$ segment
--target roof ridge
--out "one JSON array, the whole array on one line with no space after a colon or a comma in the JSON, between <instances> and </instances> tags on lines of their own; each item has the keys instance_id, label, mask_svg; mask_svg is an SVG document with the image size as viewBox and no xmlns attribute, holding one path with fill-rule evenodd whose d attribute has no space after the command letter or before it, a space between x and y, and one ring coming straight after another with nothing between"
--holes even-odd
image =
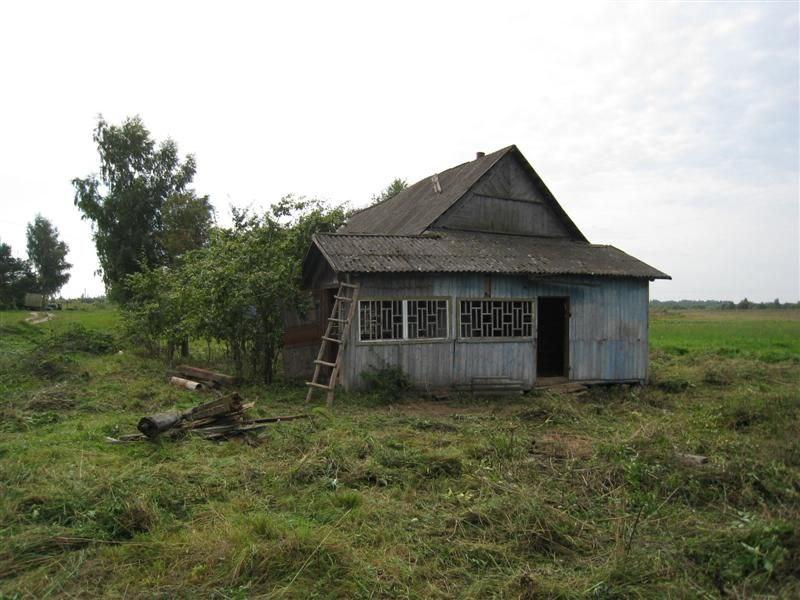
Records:
<instances>
[{"instance_id":1,"label":"roof ridge","mask_svg":"<svg viewBox=\"0 0 800 600\"><path fill-rule=\"evenodd\" d=\"M433 239L440 238L442 235L408 234L394 234L372 233L359 233L337 232L321 232L313 234L315 235L324 236L351 237L381 237L404 238L414 238Z\"/></svg>"}]
</instances>

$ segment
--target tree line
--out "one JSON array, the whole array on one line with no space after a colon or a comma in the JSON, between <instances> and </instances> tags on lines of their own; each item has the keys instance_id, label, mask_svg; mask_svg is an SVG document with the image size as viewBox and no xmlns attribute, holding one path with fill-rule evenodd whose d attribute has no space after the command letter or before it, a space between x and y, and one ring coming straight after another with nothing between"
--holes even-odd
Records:
<instances>
[{"instance_id":1,"label":"tree line","mask_svg":"<svg viewBox=\"0 0 800 600\"><path fill-rule=\"evenodd\" d=\"M26 293L38 293L48 297L55 295L70 279L69 270L72 266L66 259L69 249L66 243L59 239L59 231L50 221L39 214L26 227L27 259L14 257L10 244L0 242L0 308L18 308L24 306L24 297Z\"/></svg>"},{"instance_id":2,"label":"tree line","mask_svg":"<svg viewBox=\"0 0 800 600\"><path fill-rule=\"evenodd\" d=\"M777 298L770 302L754 302L745 298L738 302L727 300L671 300L667 301L653 300L650 301L650 307L654 309L682 309L705 310L738 310L761 309L793 309L800 308L800 302L782 302Z\"/></svg>"},{"instance_id":3,"label":"tree line","mask_svg":"<svg viewBox=\"0 0 800 600\"><path fill-rule=\"evenodd\" d=\"M344 205L330 206L318 200L288 195L262 213L232 208L232 226L218 226L209 196L198 195L193 185L197 162L192 154L181 155L174 140L156 141L139 116L112 125L100 115L92 135L98 153L99 167L96 173L73 179L74 203L83 218L89 221L108 299L120 305L125 336L136 345L171 362L177 353L188 354L190 339L205 347L225 347L237 375L272 380L282 341L284 315L289 311L306 312L310 298L301 289L302 262L315 232L334 232L348 216ZM0 244L0 282L13 281L11 296L19 297L35 285L37 290L52 294L68 280L67 245L58 240L58 230L39 216L29 228L29 262L13 258L9 247ZM405 180L395 179L372 200L385 201L407 187Z\"/></svg>"}]
</instances>

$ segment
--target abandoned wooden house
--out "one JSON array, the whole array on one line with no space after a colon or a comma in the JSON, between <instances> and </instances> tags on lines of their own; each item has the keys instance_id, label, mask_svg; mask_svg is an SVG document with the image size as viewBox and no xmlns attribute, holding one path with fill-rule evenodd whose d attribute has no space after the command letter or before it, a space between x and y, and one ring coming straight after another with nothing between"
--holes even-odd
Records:
<instances>
[{"instance_id":1,"label":"abandoned wooden house","mask_svg":"<svg viewBox=\"0 0 800 600\"><path fill-rule=\"evenodd\" d=\"M399 366L418 387L433 388L467 385L480 378L507 378L529 388L548 377L581 382L644 382L648 372L648 285L653 279L669 279L668 275L611 246L590 244L518 149L510 146L425 178L387 200L354 213L337 233L315 235L303 266L304 283L313 295L313 309L288 323L284 341L284 368L286 377L311 379L315 386L327 389L332 378L348 390L364 386L363 371Z\"/></svg>"}]
</instances>

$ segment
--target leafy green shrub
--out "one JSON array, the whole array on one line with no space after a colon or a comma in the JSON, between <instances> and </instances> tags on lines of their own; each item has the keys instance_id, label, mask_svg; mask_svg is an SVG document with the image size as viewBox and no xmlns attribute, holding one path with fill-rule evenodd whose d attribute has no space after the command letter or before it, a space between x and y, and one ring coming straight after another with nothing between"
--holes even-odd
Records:
<instances>
[{"instance_id":1,"label":"leafy green shrub","mask_svg":"<svg viewBox=\"0 0 800 600\"><path fill-rule=\"evenodd\" d=\"M115 340L113 335L105 332L87 328L77 323L73 323L65 330L51 334L41 342L40 346L52 351L71 352L82 352L97 355L108 354L114 352L116 348Z\"/></svg>"},{"instance_id":2,"label":"leafy green shrub","mask_svg":"<svg viewBox=\"0 0 800 600\"><path fill-rule=\"evenodd\" d=\"M400 367L394 366L386 366L379 368L375 368L361 373L361 377L367 385L368 389L382 397L395 401L403 397L412 387L411 381L409 377Z\"/></svg>"}]
</instances>

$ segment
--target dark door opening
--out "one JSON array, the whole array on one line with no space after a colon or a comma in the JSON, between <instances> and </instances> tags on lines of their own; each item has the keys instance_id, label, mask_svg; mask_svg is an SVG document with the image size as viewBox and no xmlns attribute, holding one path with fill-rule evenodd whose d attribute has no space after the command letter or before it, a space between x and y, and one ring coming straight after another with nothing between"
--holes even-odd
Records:
<instances>
[{"instance_id":1,"label":"dark door opening","mask_svg":"<svg viewBox=\"0 0 800 600\"><path fill-rule=\"evenodd\" d=\"M537 377L559 377L568 376L568 333L569 305L568 298L562 297L538 297L537 309Z\"/></svg>"}]
</instances>

